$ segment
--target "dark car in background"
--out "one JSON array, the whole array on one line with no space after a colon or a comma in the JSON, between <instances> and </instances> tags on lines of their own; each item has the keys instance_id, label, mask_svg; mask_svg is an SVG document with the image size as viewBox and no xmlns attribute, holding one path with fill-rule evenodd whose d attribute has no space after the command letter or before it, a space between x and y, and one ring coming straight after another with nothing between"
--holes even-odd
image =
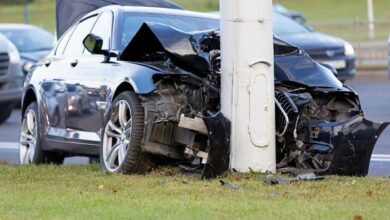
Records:
<instances>
[{"instance_id":1,"label":"dark car in background","mask_svg":"<svg viewBox=\"0 0 390 220\"><path fill-rule=\"evenodd\" d=\"M292 19L299 23L303 24L306 22L306 18L305 17L302 13L295 11L287 9L287 8L280 4L276 3L274 4L273 5L273 12L284 15L291 18Z\"/></svg>"},{"instance_id":2,"label":"dark car in background","mask_svg":"<svg viewBox=\"0 0 390 220\"><path fill-rule=\"evenodd\" d=\"M14 44L11 42L4 36L0 33L0 124L4 122L8 119L17 103L20 103L22 95L23 89L23 82L24 76L21 70L20 65L20 56L18 51Z\"/></svg>"},{"instance_id":3,"label":"dark car in background","mask_svg":"<svg viewBox=\"0 0 390 220\"><path fill-rule=\"evenodd\" d=\"M311 56L315 60L320 63L333 66L337 71L337 76L342 82L351 79L355 76L356 72L355 60L356 60L354 49L351 44L339 38L327 35L326 34L314 31L304 25L298 23L286 16L274 13L273 16L274 33L283 40L288 42L301 48Z\"/></svg>"},{"instance_id":4,"label":"dark car in background","mask_svg":"<svg viewBox=\"0 0 390 220\"><path fill-rule=\"evenodd\" d=\"M26 74L35 63L43 58L47 56L53 47L54 42L54 38L53 34L43 29L36 26L24 24L0 24L0 32L8 38L17 48L20 54L21 58L21 64L23 72Z\"/></svg>"},{"instance_id":5,"label":"dark car in background","mask_svg":"<svg viewBox=\"0 0 390 220\"><path fill-rule=\"evenodd\" d=\"M20 146L20 160L22 164L61 163L65 156L79 155L100 156L100 163L103 170L109 172L142 173L162 161L180 164L186 169L202 173L204 177L218 176L229 168L230 148L230 123L221 112L220 97L220 49L219 18L212 15L181 10L139 7L109 6L90 12L73 25L61 38L56 48L27 75L22 111L22 122ZM387 123L375 123L365 119L360 104L358 95L339 81L329 69L315 62L302 50L275 37L274 42L275 64L275 89L277 157L279 170L308 170L322 173L348 175L366 175L374 145Z\"/></svg>"}]
</instances>

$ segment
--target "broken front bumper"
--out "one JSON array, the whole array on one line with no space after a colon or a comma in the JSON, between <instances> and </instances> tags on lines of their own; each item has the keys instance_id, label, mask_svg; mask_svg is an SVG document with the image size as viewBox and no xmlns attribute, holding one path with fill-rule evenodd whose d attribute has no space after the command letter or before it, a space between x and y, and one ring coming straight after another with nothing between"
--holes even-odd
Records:
<instances>
[{"instance_id":1,"label":"broken front bumper","mask_svg":"<svg viewBox=\"0 0 390 220\"><path fill-rule=\"evenodd\" d=\"M361 116L355 116L343 122L337 122L333 123L320 121L314 122L310 122L310 129L321 129L321 131L317 137L317 139L325 140L329 140L330 146L333 146L332 152L333 156L328 168L318 173L357 176L364 176L368 174L371 156L375 145L379 137L383 131L390 123L376 123L365 119Z\"/></svg>"}]
</instances>

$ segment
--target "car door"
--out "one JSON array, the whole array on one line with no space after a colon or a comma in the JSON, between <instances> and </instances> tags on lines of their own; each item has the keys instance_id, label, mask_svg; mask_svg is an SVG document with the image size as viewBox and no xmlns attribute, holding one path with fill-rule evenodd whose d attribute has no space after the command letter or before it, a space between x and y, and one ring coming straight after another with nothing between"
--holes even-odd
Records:
<instances>
[{"instance_id":1,"label":"car door","mask_svg":"<svg viewBox=\"0 0 390 220\"><path fill-rule=\"evenodd\" d=\"M111 63L104 62L104 56L91 54L83 47L82 53L74 57L70 64L70 71L68 74L66 83L67 87L67 111L66 125L67 131L72 135L68 136L75 142L82 144L91 144L96 145L100 144L100 131L103 121L103 110L99 104L105 100L107 75ZM109 51L113 17L112 12L103 12L97 16L97 20L91 31L87 33L83 32L77 39L76 45L81 45L84 38L90 33L100 36L103 40L103 45L102 49Z\"/></svg>"},{"instance_id":2,"label":"car door","mask_svg":"<svg viewBox=\"0 0 390 220\"><path fill-rule=\"evenodd\" d=\"M67 63L66 59L62 54L63 51L68 41L74 30L73 26L64 35L60 40L55 51L44 60L42 65L38 65L36 71L40 71L44 77L40 83L41 84L39 92L41 99L43 100L42 105L42 113L45 117L41 117L42 124L45 128L47 139L57 141L63 141L66 127L66 108L67 104L66 91L66 86L65 82Z\"/></svg>"}]
</instances>

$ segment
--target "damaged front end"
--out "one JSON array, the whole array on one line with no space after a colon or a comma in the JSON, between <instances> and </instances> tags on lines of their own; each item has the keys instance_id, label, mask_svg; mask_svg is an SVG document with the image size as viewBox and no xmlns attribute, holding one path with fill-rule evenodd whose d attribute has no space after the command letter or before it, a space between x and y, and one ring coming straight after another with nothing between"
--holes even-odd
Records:
<instances>
[{"instance_id":1,"label":"damaged front end","mask_svg":"<svg viewBox=\"0 0 390 220\"><path fill-rule=\"evenodd\" d=\"M144 150L150 153L161 155L177 160L183 168L201 173L203 177L207 178L220 175L229 168L230 143L230 122L220 112L220 56L219 33L214 32L193 34L183 33L171 27L154 23L144 23L138 32L120 56L121 60L140 62L144 65L152 66L157 69L159 73L155 74L153 78L155 89L152 93L140 95L145 111L145 126L143 146ZM143 42L148 42L147 46Z\"/></svg>"},{"instance_id":2,"label":"damaged front end","mask_svg":"<svg viewBox=\"0 0 390 220\"><path fill-rule=\"evenodd\" d=\"M120 60L137 62L155 69L157 73L152 77L155 87L153 92L140 95L145 111L145 127L143 145L144 151L174 159L185 169L202 173L203 177L215 177L228 170L230 154L230 122L220 113L220 33L212 31L195 33L185 33L168 26L154 23L144 23L140 29L119 57ZM282 172L292 172L311 171L319 173L349 175L366 175L372 151L378 137L387 125L370 122L364 119L358 97L353 90L344 87L328 69L316 63L298 49L275 38L274 46L275 54L275 82L277 168Z\"/></svg>"},{"instance_id":3,"label":"damaged front end","mask_svg":"<svg viewBox=\"0 0 390 220\"><path fill-rule=\"evenodd\" d=\"M373 149L378 138L387 125L387 123L382 124L369 121L365 119L359 105L358 97L352 92L348 91L330 91L327 89L317 89L306 87L298 87L285 84L278 84L276 87L276 117L277 135L276 139L277 147L277 167L280 172L289 172L298 173L302 171L312 171L325 174L352 175L362 176L367 175L371 156Z\"/></svg>"}]
</instances>

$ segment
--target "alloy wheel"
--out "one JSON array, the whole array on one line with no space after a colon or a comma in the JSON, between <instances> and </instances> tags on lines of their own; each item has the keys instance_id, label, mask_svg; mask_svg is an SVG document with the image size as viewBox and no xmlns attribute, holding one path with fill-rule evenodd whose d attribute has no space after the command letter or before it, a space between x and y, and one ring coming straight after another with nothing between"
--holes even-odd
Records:
<instances>
[{"instance_id":1,"label":"alloy wheel","mask_svg":"<svg viewBox=\"0 0 390 220\"><path fill-rule=\"evenodd\" d=\"M106 168L109 172L117 172L126 159L129 145L131 140L132 126L132 114L130 106L128 102L124 100L120 100L120 101L116 103L115 110L112 112L110 120L107 123L104 131L103 142L103 147L102 151L103 161Z\"/></svg>"},{"instance_id":2,"label":"alloy wheel","mask_svg":"<svg viewBox=\"0 0 390 220\"><path fill-rule=\"evenodd\" d=\"M20 141L20 147L19 151L20 161L21 164L30 164L34 161L34 157L36 153L37 141L37 120L36 113L32 110L30 109L25 115L22 123Z\"/></svg>"}]
</instances>

